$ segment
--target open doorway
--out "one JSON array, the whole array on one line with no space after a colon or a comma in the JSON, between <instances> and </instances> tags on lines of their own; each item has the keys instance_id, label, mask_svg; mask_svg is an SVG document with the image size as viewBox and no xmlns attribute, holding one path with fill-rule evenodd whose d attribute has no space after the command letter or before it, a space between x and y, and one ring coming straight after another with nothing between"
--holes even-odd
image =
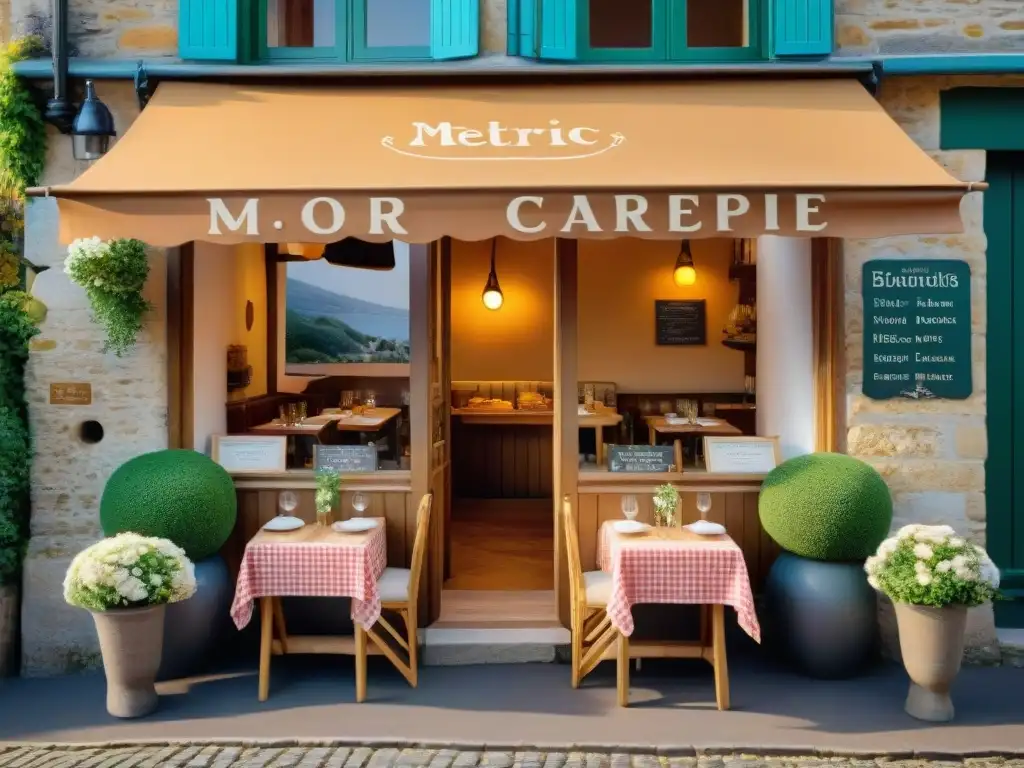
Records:
<instances>
[{"instance_id":1,"label":"open doorway","mask_svg":"<svg viewBox=\"0 0 1024 768\"><path fill-rule=\"evenodd\" d=\"M445 530L445 576L440 625L533 625L557 623L554 587L553 474L553 458L554 258L552 242L521 243L499 238L493 241L451 243L450 306L451 438L452 464L450 517ZM492 272L501 296L485 294Z\"/></svg>"}]
</instances>

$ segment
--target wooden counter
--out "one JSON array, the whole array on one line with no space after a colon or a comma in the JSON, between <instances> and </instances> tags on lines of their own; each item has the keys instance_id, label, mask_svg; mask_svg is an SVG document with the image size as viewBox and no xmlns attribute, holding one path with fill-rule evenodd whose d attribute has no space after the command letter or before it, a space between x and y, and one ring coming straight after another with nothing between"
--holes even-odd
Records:
<instances>
[{"instance_id":1,"label":"wooden counter","mask_svg":"<svg viewBox=\"0 0 1024 768\"><path fill-rule=\"evenodd\" d=\"M780 549L761 528L758 512L758 495L764 475L713 474L697 469L680 473L616 473L585 467L579 471L577 494L577 522L584 570L596 568L599 528L605 520L622 518L621 503L623 495L635 495L639 506L639 520L653 522L653 495L660 485L671 483L680 492L680 520L684 525L701 518L696 506L697 492L710 492L713 503L707 519L724 524L729 534L743 550L754 591L758 592Z\"/></svg>"},{"instance_id":2,"label":"wooden counter","mask_svg":"<svg viewBox=\"0 0 1024 768\"><path fill-rule=\"evenodd\" d=\"M555 412L549 410L464 408L452 408L451 415L460 419L464 424L471 425L541 425L552 426Z\"/></svg>"}]
</instances>

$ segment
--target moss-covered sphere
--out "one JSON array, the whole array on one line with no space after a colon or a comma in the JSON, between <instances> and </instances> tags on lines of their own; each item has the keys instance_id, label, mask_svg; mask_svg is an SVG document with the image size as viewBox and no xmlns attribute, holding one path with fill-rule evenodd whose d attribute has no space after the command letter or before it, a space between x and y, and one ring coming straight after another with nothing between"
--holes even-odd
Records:
<instances>
[{"instance_id":1,"label":"moss-covered sphere","mask_svg":"<svg viewBox=\"0 0 1024 768\"><path fill-rule=\"evenodd\" d=\"M789 459L769 473L762 486L759 501L759 517L765 532L782 548L794 554L811 559L831 561L851 561L862 560L873 554L890 531L893 513L890 491L879 473L866 463L845 455L832 453L817 453Z\"/></svg>"},{"instance_id":2,"label":"moss-covered sphere","mask_svg":"<svg viewBox=\"0 0 1024 768\"><path fill-rule=\"evenodd\" d=\"M192 450L162 450L141 455L126 462L115 471L106 484L100 503L100 522L105 535L109 536L128 531L142 535L166 538L183 548L192 560L201 560L216 554L230 536L236 521L237 505L234 485L229 473L208 457Z\"/></svg>"}]
</instances>

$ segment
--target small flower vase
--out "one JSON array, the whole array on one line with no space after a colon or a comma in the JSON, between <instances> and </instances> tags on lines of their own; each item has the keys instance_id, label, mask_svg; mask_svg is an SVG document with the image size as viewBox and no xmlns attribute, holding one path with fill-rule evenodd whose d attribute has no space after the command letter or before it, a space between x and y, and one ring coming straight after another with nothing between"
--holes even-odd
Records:
<instances>
[{"instance_id":1,"label":"small flower vase","mask_svg":"<svg viewBox=\"0 0 1024 768\"><path fill-rule=\"evenodd\" d=\"M659 527L671 527L674 523L674 508L670 508L662 505L656 502L654 506L654 517L655 525Z\"/></svg>"},{"instance_id":2,"label":"small flower vase","mask_svg":"<svg viewBox=\"0 0 1024 768\"><path fill-rule=\"evenodd\" d=\"M325 509L321 508L317 508L316 514L317 524L319 526L326 527L331 525L333 521L332 509L329 507Z\"/></svg>"}]
</instances>

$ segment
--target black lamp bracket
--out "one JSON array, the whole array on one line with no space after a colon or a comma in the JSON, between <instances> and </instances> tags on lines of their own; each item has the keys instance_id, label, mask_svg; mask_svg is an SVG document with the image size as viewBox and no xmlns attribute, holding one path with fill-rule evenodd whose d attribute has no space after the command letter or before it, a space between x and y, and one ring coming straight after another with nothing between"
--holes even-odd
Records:
<instances>
[{"instance_id":1,"label":"black lamp bracket","mask_svg":"<svg viewBox=\"0 0 1024 768\"><path fill-rule=\"evenodd\" d=\"M155 85L151 86L145 66L144 62L140 60L137 65L136 71L134 75L134 86L140 111L146 107L151 97L152 93L155 89Z\"/></svg>"}]
</instances>

